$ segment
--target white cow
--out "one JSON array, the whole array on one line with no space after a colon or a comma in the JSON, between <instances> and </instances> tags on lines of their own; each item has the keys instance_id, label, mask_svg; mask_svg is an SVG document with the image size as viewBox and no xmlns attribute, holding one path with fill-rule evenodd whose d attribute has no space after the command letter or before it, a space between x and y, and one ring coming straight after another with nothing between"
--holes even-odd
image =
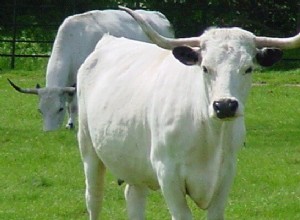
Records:
<instances>
[{"instance_id":1,"label":"white cow","mask_svg":"<svg viewBox=\"0 0 300 220\"><path fill-rule=\"evenodd\" d=\"M59 29L54 43L52 53L48 63L46 77L46 88L22 89L15 85L10 80L10 84L18 91L26 93L39 95L39 109L42 114L44 124L42 128L46 131L58 129L63 122L67 103L67 110L69 114L69 119L67 125L68 128L73 128L75 117L77 114L77 103L76 96L73 97L75 90L74 86L76 82L77 71L86 58L93 50L101 37L106 33L119 37L123 37L146 42L150 42L149 38L147 37L133 18L123 11L117 10L110 10L98 11L96 10L85 13L68 17L62 24ZM159 12L137 10L151 25L151 26L161 34L167 37L174 37L173 31L169 22L164 15Z\"/></svg>"},{"instance_id":2,"label":"white cow","mask_svg":"<svg viewBox=\"0 0 300 220\"><path fill-rule=\"evenodd\" d=\"M251 85L251 74L255 61L267 67L280 59L282 55L281 49L261 48L265 46L284 48L300 47L300 36L284 39L260 37L239 28L210 29L199 37L180 39L170 39L162 37L156 33L134 12L124 8L136 18L156 45L106 35L97 45L95 50L86 60L79 70L78 77L79 128L78 140L86 178L86 201L90 220L97 220L102 203L105 171L107 167L113 174L126 182L125 195L129 219L145 219L145 202L148 189L161 189L173 220L189 220L193 218L186 200L186 194L202 209L208 210L208 220L224 220L224 211L226 202L235 173L237 151L243 144L245 136L244 114L245 104Z\"/></svg>"}]
</instances>

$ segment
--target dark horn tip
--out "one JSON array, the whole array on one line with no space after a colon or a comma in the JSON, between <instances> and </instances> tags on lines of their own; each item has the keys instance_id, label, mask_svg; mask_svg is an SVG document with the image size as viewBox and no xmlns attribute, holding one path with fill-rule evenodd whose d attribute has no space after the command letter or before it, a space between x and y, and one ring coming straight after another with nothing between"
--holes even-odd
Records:
<instances>
[{"instance_id":1,"label":"dark horn tip","mask_svg":"<svg viewBox=\"0 0 300 220\"><path fill-rule=\"evenodd\" d=\"M21 91L20 87L19 87L12 82L8 77L7 79L8 81L12 87L18 91Z\"/></svg>"},{"instance_id":2,"label":"dark horn tip","mask_svg":"<svg viewBox=\"0 0 300 220\"><path fill-rule=\"evenodd\" d=\"M13 83L10 79L7 78L8 81L13 88L17 91L21 93L32 94L38 94L37 89L25 89L21 88Z\"/></svg>"},{"instance_id":3,"label":"dark horn tip","mask_svg":"<svg viewBox=\"0 0 300 220\"><path fill-rule=\"evenodd\" d=\"M128 9L124 6L120 5L118 5L118 8L122 10Z\"/></svg>"},{"instance_id":4,"label":"dark horn tip","mask_svg":"<svg viewBox=\"0 0 300 220\"><path fill-rule=\"evenodd\" d=\"M11 80L8 78L7 79L10 84L13 84Z\"/></svg>"}]
</instances>

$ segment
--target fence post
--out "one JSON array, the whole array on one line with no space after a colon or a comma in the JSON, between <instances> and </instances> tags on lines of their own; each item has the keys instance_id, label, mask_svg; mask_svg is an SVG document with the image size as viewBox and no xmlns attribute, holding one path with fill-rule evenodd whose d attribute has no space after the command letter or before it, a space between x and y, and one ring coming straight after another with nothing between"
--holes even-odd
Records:
<instances>
[{"instance_id":1,"label":"fence post","mask_svg":"<svg viewBox=\"0 0 300 220\"><path fill-rule=\"evenodd\" d=\"M300 32L300 5L299 1L297 7L298 11L297 9L297 15L296 20L297 18L296 23L297 27L295 28L297 28L297 32Z\"/></svg>"},{"instance_id":2,"label":"fence post","mask_svg":"<svg viewBox=\"0 0 300 220\"><path fill-rule=\"evenodd\" d=\"M16 0L14 0L13 11L13 34L12 47L11 56L12 54L11 59L11 69L14 69L15 67L15 57L16 41L17 29L16 20L16 16L17 4Z\"/></svg>"}]
</instances>

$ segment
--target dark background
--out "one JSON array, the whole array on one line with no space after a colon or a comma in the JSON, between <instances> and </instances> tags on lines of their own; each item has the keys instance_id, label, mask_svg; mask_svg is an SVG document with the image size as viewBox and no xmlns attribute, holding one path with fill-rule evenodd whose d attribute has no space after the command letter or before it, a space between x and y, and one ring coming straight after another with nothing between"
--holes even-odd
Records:
<instances>
[{"instance_id":1,"label":"dark background","mask_svg":"<svg viewBox=\"0 0 300 220\"><path fill-rule=\"evenodd\" d=\"M181 37L192 36L201 34L206 27L213 26L238 26L258 34L274 36L289 36L295 34L300 27L300 1L290 0L259 0L261 1L248 0L167 0L71 0L0 0L0 24L1 34L9 33L9 29L13 22L13 8L14 2L17 6L16 15L18 25L25 25L19 30L30 29L38 25L46 25L35 30L37 33L40 29L49 30L49 25L55 26L54 30L57 30L57 26L62 23L66 16L91 10L98 9L117 8L118 4L124 5L133 8L143 8L160 11L165 14L174 26L176 32L176 36Z\"/></svg>"},{"instance_id":2,"label":"dark background","mask_svg":"<svg viewBox=\"0 0 300 220\"><path fill-rule=\"evenodd\" d=\"M225 27L238 26L252 32L257 35L284 37L295 35L300 31L300 1L294 0L262 0L258 1L250 0L125 0L21 0L0 0L0 55L6 53L9 48L7 44L13 43L9 41L17 40L20 44L30 41L33 43L40 43L41 53L49 56L58 27L67 16L96 9L101 10L110 8L116 9L119 4L135 9L140 8L159 11L166 15L173 25L175 31L176 37L187 37L199 35L209 26Z\"/></svg>"}]
</instances>

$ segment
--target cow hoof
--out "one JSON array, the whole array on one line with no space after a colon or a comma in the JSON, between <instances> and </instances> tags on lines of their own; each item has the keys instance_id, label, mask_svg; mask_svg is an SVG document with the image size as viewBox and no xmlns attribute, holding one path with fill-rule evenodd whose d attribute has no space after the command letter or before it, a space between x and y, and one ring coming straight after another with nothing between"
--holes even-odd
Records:
<instances>
[{"instance_id":1,"label":"cow hoof","mask_svg":"<svg viewBox=\"0 0 300 220\"><path fill-rule=\"evenodd\" d=\"M70 129L71 130L75 128L75 127L73 123L69 123L66 125L66 129Z\"/></svg>"}]
</instances>

